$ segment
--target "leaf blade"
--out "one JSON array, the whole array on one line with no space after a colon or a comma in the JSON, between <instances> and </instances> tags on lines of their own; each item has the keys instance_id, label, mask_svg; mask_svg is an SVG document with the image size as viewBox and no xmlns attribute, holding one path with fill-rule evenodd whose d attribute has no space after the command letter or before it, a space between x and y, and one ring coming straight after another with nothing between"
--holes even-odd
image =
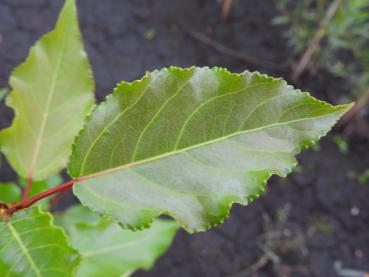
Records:
<instances>
[{"instance_id":1,"label":"leaf blade","mask_svg":"<svg viewBox=\"0 0 369 277\"><path fill-rule=\"evenodd\" d=\"M246 204L263 192L265 181L274 173L284 177L296 163L295 156L304 147L324 135L350 106L333 106L315 99L308 94L295 90L280 79L275 79L256 73L232 74L222 69L194 68L186 69L170 68L148 74L141 80L131 84L125 83L120 84L106 102L96 109L77 139L68 169L71 175L85 182L75 184L74 191L81 201L92 209L110 215L127 227L133 229L147 227L154 218L163 213L173 216L187 231L200 231L221 223L227 215L232 202Z\"/></svg>"},{"instance_id":2,"label":"leaf blade","mask_svg":"<svg viewBox=\"0 0 369 277\"><path fill-rule=\"evenodd\" d=\"M97 222L93 215L93 213L86 208L81 206L74 206L61 218L61 225L70 233L71 243L82 255L82 262L76 276L82 277L89 276L93 277L106 276L127 276L139 269L142 268L147 270L151 268L156 259L166 251L170 244L179 226L171 221L158 220L154 225L152 229L139 232L134 232L123 229L112 221L100 218ZM93 245L89 242L95 241ZM105 259L108 255L109 259Z\"/></svg>"},{"instance_id":3,"label":"leaf blade","mask_svg":"<svg viewBox=\"0 0 369 277\"><path fill-rule=\"evenodd\" d=\"M94 101L93 93L94 87L91 68L83 48L77 17L75 4L74 0L67 0L54 30L42 37L31 50L26 61L14 70L10 78L10 83L12 90L6 100L7 105L15 110L16 114L12 125L1 132L0 139L2 150L17 173L23 177L33 177L38 180L46 178L56 174L66 164L74 138L77 134L83 123L84 118L92 106Z\"/></svg>"},{"instance_id":4,"label":"leaf blade","mask_svg":"<svg viewBox=\"0 0 369 277\"><path fill-rule=\"evenodd\" d=\"M41 212L35 208L30 209L23 210L12 216L7 222L0 222L0 247L2 254L0 261L0 272L2 276L47 276L47 271L49 275L53 272L53 276L72 276L75 269L79 262L79 257L75 250L69 247L65 235L61 229L52 225L51 220L51 214Z\"/></svg>"}]
</instances>

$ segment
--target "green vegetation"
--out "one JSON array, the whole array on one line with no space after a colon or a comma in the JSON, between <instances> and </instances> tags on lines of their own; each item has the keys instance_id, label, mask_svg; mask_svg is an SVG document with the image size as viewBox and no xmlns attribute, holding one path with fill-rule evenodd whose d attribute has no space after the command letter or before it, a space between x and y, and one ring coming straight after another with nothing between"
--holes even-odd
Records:
<instances>
[{"instance_id":1,"label":"green vegetation","mask_svg":"<svg viewBox=\"0 0 369 277\"><path fill-rule=\"evenodd\" d=\"M311 71L322 69L327 71L335 77L342 80L345 88L349 92L346 98L350 98L350 93L355 98L359 96L369 89L369 14L368 12L369 4L367 0L352 0L348 1L340 1L336 14L332 18L324 30L324 36L322 41L309 63L309 67ZM291 57L291 62L296 61L304 51L308 47L324 17L329 5L333 1L323 0L275 0L276 5L281 15L273 19L273 23L285 25L287 29L285 36L294 53ZM344 94L341 100L345 99Z\"/></svg>"},{"instance_id":2,"label":"green vegetation","mask_svg":"<svg viewBox=\"0 0 369 277\"><path fill-rule=\"evenodd\" d=\"M15 110L15 117L11 126L0 133L0 148L20 178L17 184L8 183L0 186L0 230L0 276L127 276L140 268L149 269L158 257L166 251L180 225L190 233L203 231L222 223L228 216L233 203L248 204L261 195L269 178L274 174L284 177L297 165L295 156L303 149L312 145L322 137L351 106L347 105L334 106L318 100L288 85L284 80L246 71L240 74L233 74L222 68L193 67L186 69L172 67L148 73L140 80L131 83L121 82L102 104L95 104L92 71L82 43L74 0L66 0L55 29L40 39L31 49L27 60L14 70L10 78L12 90L6 99L6 104ZM57 196L71 188L82 204L68 209L65 214L54 215L47 211ZM60 173L66 167L72 179L62 184ZM175 220L156 219L161 214L168 215Z\"/></svg>"}]
</instances>

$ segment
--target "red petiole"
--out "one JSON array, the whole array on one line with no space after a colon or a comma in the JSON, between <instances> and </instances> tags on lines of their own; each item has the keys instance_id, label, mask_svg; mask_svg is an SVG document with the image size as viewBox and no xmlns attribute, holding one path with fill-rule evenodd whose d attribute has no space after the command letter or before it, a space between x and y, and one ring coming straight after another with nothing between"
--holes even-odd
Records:
<instances>
[{"instance_id":1,"label":"red petiole","mask_svg":"<svg viewBox=\"0 0 369 277\"><path fill-rule=\"evenodd\" d=\"M93 176L87 176L75 179L74 179L67 182L56 187L41 193L29 199L26 198L29 192L32 183L32 179L31 182L27 181L27 184L26 189L23 195L21 203L19 203L12 205L9 209L9 215L13 214L15 212L29 207L35 203L45 198L65 190L70 188L77 182L81 182L88 179L92 177ZM26 193L28 189L28 193L26 195Z\"/></svg>"},{"instance_id":2,"label":"red petiole","mask_svg":"<svg viewBox=\"0 0 369 277\"><path fill-rule=\"evenodd\" d=\"M26 185L25 190L22 197L22 205L26 204L28 198L28 194L29 195L32 184L32 176L28 176Z\"/></svg>"},{"instance_id":3,"label":"red petiole","mask_svg":"<svg viewBox=\"0 0 369 277\"><path fill-rule=\"evenodd\" d=\"M77 182L81 182L93 178L97 177L101 175L113 172L130 167L134 164L136 165L147 161L148 160L144 160L133 163L127 164L113 168L108 169L95 173L74 179L67 182L54 188L41 193L29 199L28 198L29 193L32 185L32 174L27 179L27 184L21 202L9 205L9 206L4 203L7 207L7 215L10 216L15 212L29 207L35 203L47 197L65 190L70 188ZM0 208L0 217L1 215L1 206Z\"/></svg>"},{"instance_id":4,"label":"red petiole","mask_svg":"<svg viewBox=\"0 0 369 277\"><path fill-rule=\"evenodd\" d=\"M78 182L78 179L74 179L67 182L63 184L51 189L41 193L29 199L24 200L24 198L23 198L21 203L15 205L11 208L12 212L13 212L29 207L35 203L47 197L60 192L68 188L73 187L74 183Z\"/></svg>"}]
</instances>

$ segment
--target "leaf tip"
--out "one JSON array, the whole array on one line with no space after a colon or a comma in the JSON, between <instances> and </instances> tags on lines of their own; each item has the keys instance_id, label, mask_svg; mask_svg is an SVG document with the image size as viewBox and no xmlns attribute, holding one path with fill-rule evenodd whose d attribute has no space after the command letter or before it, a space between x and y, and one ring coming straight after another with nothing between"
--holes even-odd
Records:
<instances>
[{"instance_id":1,"label":"leaf tip","mask_svg":"<svg viewBox=\"0 0 369 277\"><path fill-rule=\"evenodd\" d=\"M345 110L348 111L356 105L358 104L356 103L358 102L354 101L348 104L339 105L336 107L343 107L341 108Z\"/></svg>"}]
</instances>

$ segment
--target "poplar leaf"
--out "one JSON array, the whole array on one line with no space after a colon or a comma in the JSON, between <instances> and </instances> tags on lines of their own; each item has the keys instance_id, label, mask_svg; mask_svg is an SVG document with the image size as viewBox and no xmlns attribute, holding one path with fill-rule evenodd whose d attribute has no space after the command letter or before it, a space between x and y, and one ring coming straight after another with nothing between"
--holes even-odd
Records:
<instances>
[{"instance_id":1,"label":"poplar leaf","mask_svg":"<svg viewBox=\"0 0 369 277\"><path fill-rule=\"evenodd\" d=\"M90 65L83 46L79 29L75 4L74 0L67 0L54 30L42 37L31 49L27 60L14 70L10 78L10 83L12 90L6 99L7 105L15 110L15 117L11 126L0 134L0 143L3 151L12 166L20 176L33 178L39 180L53 176L65 166L71 151L71 146L75 137L82 126L84 118L94 103L93 91L94 87Z\"/></svg>"},{"instance_id":2,"label":"poplar leaf","mask_svg":"<svg viewBox=\"0 0 369 277\"><path fill-rule=\"evenodd\" d=\"M53 225L51 214L42 212L37 208L29 208L16 213L6 222L0 221L0 276L7 276L11 277L15 276L30 277L58 276L62 277L69 276L74 276L74 272L79 263L79 256L76 251L68 246L65 234L61 228Z\"/></svg>"},{"instance_id":3,"label":"poplar leaf","mask_svg":"<svg viewBox=\"0 0 369 277\"><path fill-rule=\"evenodd\" d=\"M351 105L332 106L290 86L283 79L276 79L257 73L232 74L221 68L197 68L181 69L172 67L149 73L141 80L131 83L122 82L108 98L93 112L76 141L69 166L69 173L79 181L74 187L74 192L83 204L98 212L109 215L126 227L136 229L147 227L159 214L166 214L174 218L189 232L202 231L223 222L229 212L232 203L248 204L262 193L266 182L273 173L285 177L296 164L295 156L304 148L311 145L327 132Z\"/></svg>"},{"instance_id":4,"label":"poplar leaf","mask_svg":"<svg viewBox=\"0 0 369 277\"><path fill-rule=\"evenodd\" d=\"M166 220L157 220L150 229L138 232L122 229L120 226L108 219L100 219L96 220L93 213L86 208L80 205L71 208L59 221L69 234L72 246L80 252L82 261L75 276L79 277L127 276L139 269L144 269L149 270L153 265L156 259L162 255L169 247L178 228L178 226L175 222Z\"/></svg>"}]
</instances>

